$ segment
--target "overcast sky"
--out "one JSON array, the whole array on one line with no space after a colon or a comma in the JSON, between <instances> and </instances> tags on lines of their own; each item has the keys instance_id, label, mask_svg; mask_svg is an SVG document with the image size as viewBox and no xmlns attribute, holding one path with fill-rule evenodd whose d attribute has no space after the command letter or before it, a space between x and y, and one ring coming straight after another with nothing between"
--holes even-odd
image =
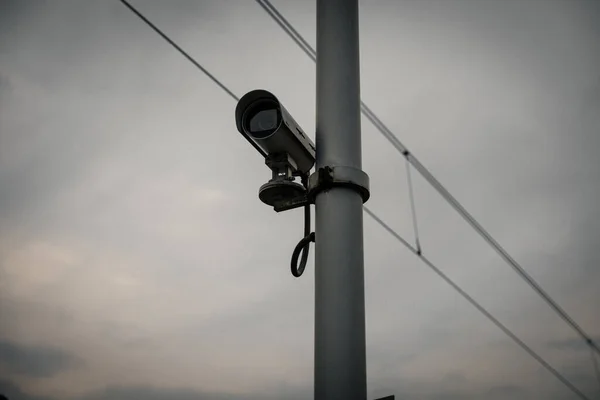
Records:
<instances>
[{"instance_id":1,"label":"overcast sky","mask_svg":"<svg viewBox=\"0 0 600 400\"><path fill-rule=\"evenodd\" d=\"M263 161L236 131L233 115L235 102L117 1L0 1L0 391L13 400L312 399L314 282L313 257L300 280L289 273L289 257L302 232L301 210L277 214L258 200L257 190L271 175ZM600 213L598 209L600 186L600 5L592 0L361 0L361 97L435 175L589 334L600 340ZM368 386L369 399L394 393L400 399L575 399L566 388L483 317L371 219L365 215L365 249ZM256 87L273 91L314 140L315 66L254 1L135 1L131 2L240 96ZM420 177L414 176L421 244L430 259L590 397L599 395L589 351L567 327ZM372 179L369 207L410 242L414 241L407 191L405 161L365 119L363 123L363 167ZM273 0L273 5L315 46L315 1Z\"/></svg>"}]
</instances>

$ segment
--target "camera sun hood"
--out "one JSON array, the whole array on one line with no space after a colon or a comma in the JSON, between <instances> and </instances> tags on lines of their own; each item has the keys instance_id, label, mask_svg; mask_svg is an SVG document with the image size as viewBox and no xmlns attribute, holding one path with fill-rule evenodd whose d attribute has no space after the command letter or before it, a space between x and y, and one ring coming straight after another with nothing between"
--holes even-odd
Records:
<instances>
[{"instance_id":1,"label":"camera sun hood","mask_svg":"<svg viewBox=\"0 0 600 400\"><path fill-rule=\"evenodd\" d=\"M249 141L256 145L258 151L265 157L282 153L289 155L294 162L293 172L294 176L301 176L307 174L314 165L316 154L316 149L314 144L278 99L270 92L261 89L248 92L239 100L235 110L236 126L239 132ZM260 111L277 111L277 123L270 128L260 131L251 129L251 121L258 116Z\"/></svg>"},{"instance_id":2,"label":"camera sun hood","mask_svg":"<svg viewBox=\"0 0 600 400\"><path fill-rule=\"evenodd\" d=\"M243 134L244 128L242 125L243 121L242 120L244 113L248 108L251 105L259 100L270 100L275 102L281 104L277 98L271 93L265 90L257 89L259 90L254 90L247 93L239 100L237 105L235 111L236 126L239 132Z\"/></svg>"}]
</instances>

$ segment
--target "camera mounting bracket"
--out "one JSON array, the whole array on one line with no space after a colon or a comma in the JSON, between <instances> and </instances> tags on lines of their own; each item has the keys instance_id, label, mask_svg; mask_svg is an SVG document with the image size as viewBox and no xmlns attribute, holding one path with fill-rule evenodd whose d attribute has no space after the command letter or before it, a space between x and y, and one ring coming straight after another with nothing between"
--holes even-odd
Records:
<instances>
[{"instance_id":1,"label":"camera mounting bracket","mask_svg":"<svg viewBox=\"0 0 600 400\"><path fill-rule=\"evenodd\" d=\"M351 189L359 193L364 203L370 198L369 182L369 178L367 174L361 170L353 167L337 166L326 166L319 169L309 177L308 184L308 190L304 193L274 203L273 206L276 212L284 211L304 206L310 204L314 204L317 194L323 191L326 191L334 187L343 187Z\"/></svg>"},{"instance_id":2,"label":"camera mounting bracket","mask_svg":"<svg viewBox=\"0 0 600 400\"><path fill-rule=\"evenodd\" d=\"M334 187L342 187L354 190L360 194L364 203L366 203L370 197L369 184L369 178L367 174L358 168L343 166L326 166L319 169L310 176L308 188L308 200L313 204L318 193L329 190Z\"/></svg>"},{"instance_id":3,"label":"camera mounting bracket","mask_svg":"<svg viewBox=\"0 0 600 400\"><path fill-rule=\"evenodd\" d=\"M305 196L306 192L306 188L302 185L294 182L294 172L297 168L293 159L286 153L277 153L272 155L268 155L265 160L265 164L271 169L273 178L259 188L259 199L264 203L271 206L276 207L276 204L285 203L299 197Z\"/></svg>"}]
</instances>

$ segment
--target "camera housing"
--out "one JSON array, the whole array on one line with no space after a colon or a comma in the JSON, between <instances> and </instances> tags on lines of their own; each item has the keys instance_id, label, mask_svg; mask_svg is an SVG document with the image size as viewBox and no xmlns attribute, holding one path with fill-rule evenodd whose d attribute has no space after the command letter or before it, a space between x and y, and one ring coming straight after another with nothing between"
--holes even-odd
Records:
<instances>
[{"instance_id":1,"label":"camera housing","mask_svg":"<svg viewBox=\"0 0 600 400\"><path fill-rule=\"evenodd\" d=\"M268 155L287 154L291 165L293 176L301 176L307 174L315 163L316 149L314 144L277 98L270 92L263 90L254 90L244 95L239 101L235 111L236 123L238 131L257 145Z\"/></svg>"},{"instance_id":2,"label":"camera housing","mask_svg":"<svg viewBox=\"0 0 600 400\"><path fill-rule=\"evenodd\" d=\"M265 163L272 171L272 179L259 189L259 199L279 211L284 203L294 202L306 194L306 187L293 181L295 177L307 178L310 170L315 165L316 149L314 144L273 93L263 90L254 90L244 95L239 101L235 110L236 125L238 130L265 158Z\"/></svg>"}]
</instances>

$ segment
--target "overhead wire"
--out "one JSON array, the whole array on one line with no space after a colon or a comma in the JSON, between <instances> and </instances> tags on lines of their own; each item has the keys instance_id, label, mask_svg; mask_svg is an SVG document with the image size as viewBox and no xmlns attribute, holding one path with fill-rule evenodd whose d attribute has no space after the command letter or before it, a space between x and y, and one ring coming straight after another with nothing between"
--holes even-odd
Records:
<instances>
[{"instance_id":1,"label":"overhead wire","mask_svg":"<svg viewBox=\"0 0 600 400\"><path fill-rule=\"evenodd\" d=\"M310 58L316 63L316 52L297 30L293 27L281 13L268 1L255 0L272 18L297 44L306 54Z\"/></svg>"},{"instance_id":2,"label":"overhead wire","mask_svg":"<svg viewBox=\"0 0 600 400\"><path fill-rule=\"evenodd\" d=\"M150 27L160 36L172 46L189 61L199 69L232 98L236 101L239 101L239 98L204 67L187 52L183 49L154 24L149 20L127 1L125 0L120 0L121 2Z\"/></svg>"},{"instance_id":3,"label":"overhead wire","mask_svg":"<svg viewBox=\"0 0 600 400\"><path fill-rule=\"evenodd\" d=\"M422 250L419 237L418 224L417 219L416 206L413 186L411 174L411 166L407 159L406 164L407 180L409 196L410 205L412 216L414 233L415 237L415 243L418 254L421 254Z\"/></svg>"},{"instance_id":4,"label":"overhead wire","mask_svg":"<svg viewBox=\"0 0 600 400\"><path fill-rule=\"evenodd\" d=\"M209 78L219 87L233 99L237 102L239 98L219 80L204 67L193 57L188 52L183 49L160 29L142 14L132 5L127 0L120 0L121 3L127 7L127 8L144 22L168 43ZM267 154L255 143L244 135L245 139L261 154L266 157Z\"/></svg>"},{"instance_id":5,"label":"overhead wire","mask_svg":"<svg viewBox=\"0 0 600 400\"><path fill-rule=\"evenodd\" d=\"M419 253L418 249L414 247L368 208L363 206L364 211L374 220L396 239L415 255L427 266L490 321L541 365L545 368L568 388L582 399L588 399L588 397L537 353L508 328L496 318L456 283L444 273L424 255Z\"/></svg>"},{"instance_id":6,"label":"overhead wire","mask_svg":"<svg viewBox=\"0 0 600 400\"><path fill-rule=\"evenodd\" d=\"M447 276L428 259L390 227L367 207L363 206L364 211L376 222L414 254L473 306L488 319L540 364L576 395L584 400L591 400L582 392L525 343L520 339L458 285ZM119 0L124 4L133 12L151 27L177 49L182 54L187 54L136 9L124 0ZM230 90L204 68L198 68L234 99L240 99ZM190 61L194 59L190 56L186 56ZM194 65L199 64L194 60ZM311 240L314 241L314 233Z\"/></svg>"},{"instance_id":7,"label":"overhead wire","mask_svg":"<svg viewBox=\"0 0 600 400\"><path fill-rule=\"evenodd\" d=\"M500 256L572 329L597 353L600 354L600 349L598 345L580 326L537 282L493 237L433 175L408 149L365 103L361 99L360 106L363 114L377 129L406 159L421 175L451 206ZM316 52L312 47L293 26L277 9L269 0L255 0L268 14L312 60L316 62Z\"/></svg>"}]
</instances>

